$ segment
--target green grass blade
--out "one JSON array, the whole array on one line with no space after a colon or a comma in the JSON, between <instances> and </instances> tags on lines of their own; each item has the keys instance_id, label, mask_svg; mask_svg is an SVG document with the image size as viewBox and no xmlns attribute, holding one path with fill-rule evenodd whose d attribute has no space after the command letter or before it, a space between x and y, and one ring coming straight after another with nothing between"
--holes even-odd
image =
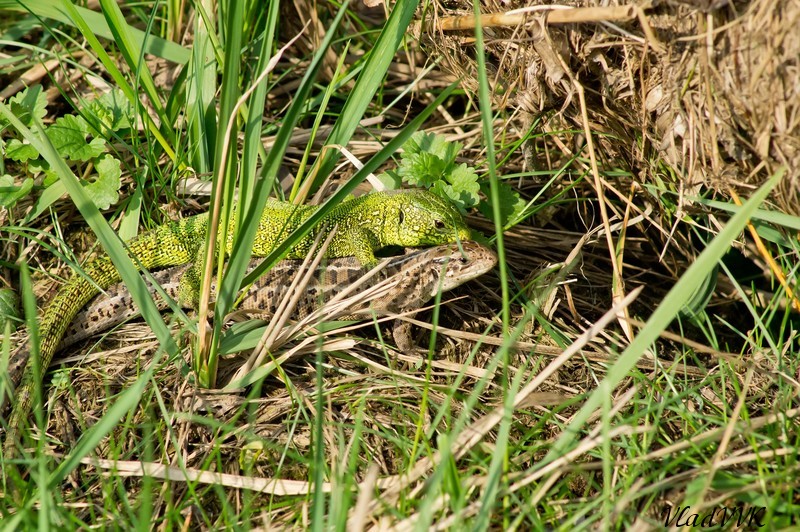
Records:
<instances>
[{"instance_id":1,"label":"green grass blade","mask_svg":"<svg viewBox=\"0 0 800 532\"><path fill-rule=\"evenodd\" d=\"M32 394L32 407L35 424L43 433L46 429L46 424L44 416L44 410L40 407L43 403L42 376L46 369L41 367L40 354L39 348L40 344L38 326L36 322L37 309L30 272L28 265L23 262L20 269L20 283L23 288L22 299L26 321L29 333L30 351L29 360L34 378L34 384ZM36 452L38 471L35 479L40 493L47 493L46 485L48 460L44 454L44 438L37 441ZM47 497L42 497L42 512L46 515L48 511L44 507L47 503Z\"/></svg>"},{"instance_id":2,"label":"green grass blade","mask_svg":"<svg viewBox=\"0 0 800 532\"><path fill-rule=\"evenodd\" d=\"M784 227L796 231L800 231L800 217L798 216L778 211L770 211L759 209L753 213L752 219L769 223ZM689 201L707 206L711 208L734 214L738 213L743 208L733 203L709 199L695 196L685 198Z\"/></svg>"},{"instance_id":3,"label":"green grass blade","mask_svg":"<svg viewBox=\"0 0 800 532\"><path fill-rule=\"evenodd\" d=\"M294 244L313 229L330 208L340 203L371 173L375 171L387 160L400 149L403 143L413 135L430 115L449 97L456 88L455 83L441 92L439 96L421 112L401 131L376 154L349 180L345 183L315 212L284 241L272 251L259 266L244 279L245 284L254 282L259 277L273 264L288 252Z\"/></svg>"},{"instance_id":4,"label":"green grass blade","mask_svg":"<svg viewBox=\"0 0 800 532\"><path fill-rule=\"evenodd\" d=\"M475 34L476 42L476 56L478 67L479 95L479 101L483 135L490 186L490 196L495 227L495 235L503 303L502 314L503 334L507 335L510 318L510 309L508 273L503 242L503 230L499 189L499 181L497 173L494 142L493 104L489 87L483 41L483 32L480 23L480 3L475 0L474 5L476 20Z\"/></svg>"},{"instance_id":5,"label":"green grass blade","mask_svg":"<svg viewBox=\"0 0 800 532\"><path fill-rule=\"evenodd\" d=\"M347 145L379 87L409 26L419 0L410 0L396 3L382 31L375 43L365 64L364 68L346 102L325 145ZM340 154L338 150L324 149L315 170L309 175L314 180L302 188L302 195L315 191L333 169Z\"/></svg>"},{"instance_id":6,"label":"green grass blade","mask_svg":"<svg viewBox=\"0 0 800 532\"><path fill-rule=\"evenodd\" d=\"M475 29L477 69L479 86L479 105L490 187L490 200L493 215L502 301L502 335L508 337L510 317L510 301L508 276L503 235L503 218L501 214L499 183L497 172L494 139L493 101L490 93L484 48L484 38L480 18L480 1L474 0L473 5L476 24ZM510 398L514 393L505 394L506 413L500 427L496 444L497 448L490 465L487 483L477 521L477 527L488 527L490 523L490 513L494 507L497 494L504 475L508 467L508 443L512 410ZM520 375L512 383L512 390L518 390ZM505 357L501 358L503 365L507 363L509 350L504 350ZM508 378L502 379L504 389L507 385Z\"/></svg>"},{"instance_id":7,"label":"green grass blade","mask_svg":"<svg viewBox=\"0 0 800 532\"><path fill-rule=\"evenodd\" d=\"M144 61L142 43L134 37L132 29L127 23L123 14L116 2L109 0L99 0L102 10L113 36L114 42L122 54L130 70L135 73L137 80L143 87L155 112L158 116L164 129L174 137L170 123L167 119L160 97L149 69Z\"/></svg>"},{"instance_id":8,"label":"green grass blade","mask_svg":"<svg viewBox=\"0 0 800 532\"><path fill-rule=\"evenodd\" d=\"M205 261L211 260L211 252L216 248L217 258L217 279L222 278L226 251L224 243L215 241L219 234L227 235L232 218L235 198L236 178L239 172L236 118L237 104L242 93L240 85L241 54L245 24L244 15L244 1L220 5L220 11L223 15L225 26L224 56L219 117L216 134L214 169L214 178L212 185L209 228L206 236ZM193 366L197 374L200 386L211 387L215 385L218 351L214 335L215 327L212 331L212 340L209 348L205 348L205 337L201 336L195 349ZM208 303L210 283L210 269L207 264L203 271L204 280L201 287L199 312L204 312Z\"/></svg>"},{"instance_id":9,"label":"green grass blade","mask_svg":"<svg viewBox=\"0 0 800 532\"><path fill-rule=\"evenodd\" d=\"M257 164L259 155L266 157L261 137L262 125L264 110L268 88L268 79L264 78L257 86L248 100L248 110L245 122L241 166L241 176L239 180L239 200L241 208L248 210L250 202L254 200L254 191L257 179ZM252 74L254 78L267 67L276 38L280 3L274 1L269 3L265 27L259 38L261 45L258 55L259 60Z\"/></svg>"},{"instance_id":10,"label":"green grass blade","mask_svg":"<svg viewBox=\"0 0 800 532\"><path fill-rule=\"evenodd\" d=\"M224 279L226 245L216 241L218 234L227 235L232 218L235 195L236 176L240 175L238 161L237 130L234 114L238 112L241 94L240 80L241 54L245 24L244 15L244 2L234 2L222 10L225 16L226 40L224 45L225 55L223 69L222 93L220 107L220 119L217 124L214 167L215 171L212 192L211 214L205 249L205 261L212 260L209 251L217 250L217 279ZM218 342L221 323L217 323L212 330L210 346L205 343L206 337L201 335L196 348L193 364L201 386L209 387L215 384L218 359ZM200 296L200 313L204 312L208 304L211 270L206 266ZM243 186L248 196L253 188L251 175L243 178ZM261 106L266 95L263 79L260 85ZM260 127L256 127L256 137L260 144ZM238 232L246 220L240 220L235 232ZM251 123L249 132L253 136L253 128ZM248 146L254 146L252 136ZM260 114L256 123L260 126ZM262 57L261 64L267 59Z\"/></svg>"},{"instance_id":11,"label":"green grass blade","mask_svg":"<svg viewBox=\"0 0 800 532\"><path fill-rule=\"evenodd\" d=\"M65 13L60 0L0 0L0 10L4 10L20 12L29 12L39 17L55 20L72 26L77 27L72 17ZM154 55L179 64L184 64L190 59L190 50L176 43L157 37L145 34L143 31L130 27L130 35L146 53ZM75 10L80 14L81 18L87 22L97 36L112 40L114 36L102 14L93 11L83 7L74 6Z\"/></svg>"},{"instance_id":12,"label":"green grass blade","mask_svg":"<svg viewBox=\"0 0 800 532\"><path fill-rule=\"evenodd\" d=\"M606 376L588 398L581 409L570 421L569 429L564 432L551 448L545 459L538 464L539 469L564 453L574 440L579 430L596 409L601 406L604 397L612 394L617 384L628 375L643 354L675 318L687 300L705 280L708 274L730 248L731 244L743 230L753 214L784 175L786 168L782 168L757 190L691 265L654 311L646 324L609 370Z\"/></svg>"},{"instance_id":13,"label":"green grass blade","mask_svg":"<svg viewBox=\"0 0 800 532\"><path fill-rule=\"evenodd\" d=\"M125 76L118 68L115 60L111 58L105 47L97 38L93 29L73 4L68 0L63 0L62 4L66 12L71 18L72 22L80 31L96 55L116 84L123 92L133 106L137 109L139 117L144 121L148 130L156 139L166 154L174 161L175 155L172 145L163 135L140 100L135 90L128 82ZM164 124L172 136L173 135L168 125Z\"/></svg>"},{"instance_id":14,"label":"green grass blade","mask_svg":"<svg viewBox=\"0 0 800 532\"><path fill-rule=\"evenodd\" d=\"M318 71L322 64L325 53L335 36L337 28L346 12L344 4L326 32L326 36L312 60L294 96L292 103L287 111L282 124L275 137L275 141L264 162L261 175L254 185L252 195L255 199L250 203L249 208L239 210L240 224L226 271L218 292L215 313L212 349L216 351L225 314L231 309L239 289L252 253L251 251L259 219L272 187L284 154L289 144L293 131L301 116ZM270 263L260 270L259 275L263 274ZM251 274L247 279L257 279ZM294 244L300 236L290 242Z\"/></svg>"},{"instance_id":15,"label":"green grass blade","mask_svg":"<svg viewBox=\"0 0 800 532\"><path fill-rule=\"evenodd\" d=\"M330 83L322 95L314 122L311 128L311 135L305 149L298 168L297 175L292 187L289 197L296 198L301 185L304 181L304 174L307 162L313 148L315 139L317 135L319 128L326 113L330 99L339 87L340 77L341 71L347 56L347 46L340 56L333 77L333 82Z\"/></svg>"},{"instance_id":16,"label":"green grass blade","mask_svg":"<svg viewBox=\"0 0 800 532\"><path fill-rule=\"evenodd\" d=\"M0 112L17 131L32 145L38 150L56 173L74 202L118 270L123 282L127 285L134 300L141 310L143 316L167 353L177 355L178 348L154 303L150 298L148 289L131 260L128 256L122 243L83 189L77 178L61 158L45 133L42 124L37 120L33 131L24 126L8 108L5 104L0 103ZM122 409L112 407L104 418L82 436L87 442L94 442L106 435L115 426L119 418L113 418ZM73 453L69 463L73 468L85 454ZM68 474L72 470L61 464L59 478ZM89 448L85 445L78 445L82 452L88 452ZM136 403L127 402L126 408Z\"/></svg>"},{"instance_id":17,"label":"green grass blade","mask_svg":"<svg viewBox=\"0 0 800 532\"><path fill-rule=\"evenodd\" d=\"M216 131L217 115L215 101L217 89L217 72L219 52L217 40L214 34L209 32L209 28L213 27L203 4L196 7L198 15L195 20L194 32L195 38L191 59L187 67L185 98L183 109L187 122L188 144L191 148L187 158L198 173L209 174L214 167L214 147L216 143Z\"/></svg>"}]
</instances>

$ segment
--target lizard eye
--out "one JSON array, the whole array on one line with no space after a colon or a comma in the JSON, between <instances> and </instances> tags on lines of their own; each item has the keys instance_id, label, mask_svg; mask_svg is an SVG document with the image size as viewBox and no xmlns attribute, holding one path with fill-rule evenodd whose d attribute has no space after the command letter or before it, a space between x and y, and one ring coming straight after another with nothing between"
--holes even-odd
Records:
<instances>
[{"instance_id":1,"label":"lizard eye","mask_svg":"<svg viewBox=\"0 0 800 532\"><path fill-rule=\"evenodd\" d=\"M404 222L405 214L403 210L401 210L400 209L399 214L398 222L401 226Z\"/></svg>"},{"instance_id":2,"label":"lizard eye","mask_svg":"<svg viewBox=\"0 0 800 532\"><path fill-rule=\"evenodd\" d=\"M445 228L445 223L441 220L437 219L434 223L436 229L440 229L440 230Z\"/></svg>"}]
</instances>

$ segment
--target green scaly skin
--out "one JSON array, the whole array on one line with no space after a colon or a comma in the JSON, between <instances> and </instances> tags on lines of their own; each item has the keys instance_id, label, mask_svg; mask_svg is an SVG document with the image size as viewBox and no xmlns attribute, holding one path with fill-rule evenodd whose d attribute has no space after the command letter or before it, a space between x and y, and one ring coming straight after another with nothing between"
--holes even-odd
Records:
<instances>
[{"instance_id":1,"label":"green scaly skin","mask_svg":"<svg viewBox=\"0 0 800 532\"><path fill-rule=\"evenodd\" d=\"M323 240L333 228L337 230L326 252L327 257L354 256L368 268L378 263L373 252L387 246L426 247L470 239L470 232L462 216L449 202L430 192L421 189L372 193L344 202L333 209L320 222L315 231L301 239L286 258L303 258L311 248L317 234L321 232ZM83 276L76 275L64 285L47 307L40 321L40 368L46 370L64 333L76 314L98 291L96 286L105 289L120 280L119 273L106 255L90 262L83 270L94 284ZM208 214L204 213L159 227L142 235L128 243L129 251L145 269L155 269L193 262L202 253L208 226ZM315 211L317 206L301 206L269 199L260 220L252 251L254 256L264 257ZM30 413L34 381L32 367L29 362L16 395L4 446L7 457L14 455L19 430ZM195 300L200 265L196 264L181 289L191 291L189 297ZM232 232L224 240L227 253L232 249Z\"/></svg>"}]
</instances>

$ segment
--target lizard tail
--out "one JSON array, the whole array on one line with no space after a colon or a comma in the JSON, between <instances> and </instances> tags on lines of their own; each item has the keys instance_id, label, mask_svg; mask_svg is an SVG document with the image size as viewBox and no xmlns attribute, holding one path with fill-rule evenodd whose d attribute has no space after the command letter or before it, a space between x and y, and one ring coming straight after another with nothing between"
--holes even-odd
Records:
<instances>
[{"instance_id":1,"label":"lizard tail","mask_svg":"<svg viewBox=\"0 0 800 532\"><path fill-rule=\"evenodd\" d=\"M77 313L98 293L98 288L103 289L120 280L119 272L106 254L92 261L85 268L85 276L74 275L48 305L41 319L39 329L40 334L39 355L41 373L45 372L50 364L61 340ZM205 219L201 216L182 220L143 234L128 244L130 253L145 268L157 268L169 265L186 263L193 260L197 249L205 236ZM20 434L20 430L31 411L33 392L35 383L33 367L29 359L17 389L3 447L7 457L13 457L16 450L15 446Z\"/></svg>"}]
</instances>

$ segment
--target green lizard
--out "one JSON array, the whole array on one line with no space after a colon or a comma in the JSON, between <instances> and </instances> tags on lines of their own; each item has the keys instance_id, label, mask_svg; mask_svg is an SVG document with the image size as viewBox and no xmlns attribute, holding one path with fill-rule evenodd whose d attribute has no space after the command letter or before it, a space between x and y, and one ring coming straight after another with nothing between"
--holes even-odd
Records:
<instances>
[{"instance_id":1,"label":"green lizard","mask_svg":"<svg viewBox=\"0 0 800 532\"><path fill-rule=\"evenodd\" d=\"M309 251L316 234L322 233L323 238L337 226L337 230L325 254L330 257L355 256L365 267L377 264L374 251L389 246L423 247L470 239L470 232L463 218L449 202L430 192L421 190L404 190L369 194L344 202L333 209L322 219L314 234L306 235L290 252L288 258L301 258ZM40 321L40 366L43 370L48 367L65 331L78 311L97 293L97 286L104 289L121 279L110 258L104 255L88 263L84 269L86 276L74 275L59 291L47 307ZM129 253L137 258L143 268L154 269L193 262L199 254L206 240L208 214L204 213L159 227L143 234L128 243ZM265 256L316 210L316 206L299 206L270 199L262 213L252 251L255 256ZM33 386L33 372L27 367L16 393L4 449L12 453L14 436L30 411ZM229 253L233 245L230 233L220 240Z\"/></svg>"},{"instance_id":2,"label":"green lizard","mask_svg":"<svg viewBox=\"0 0 800 532\"><path fill-rule=\"evenodd\" d=\"M387 284L387 292L369 302L368 308L380 313L403 313L419 308L439 291L448 291L489 271L497 262L494 251L471 241L424 249L388 259L383 268L369 278L363 278L370 271L353 257L334 258L321 265L303 288L292 316L298 319L303 318L344 290L356 285L356 289L351 295L359 294L382 283ZM58 346L58 351L140 315L125 283L117 283L97 296L77 314ZM302 260L282 260L252 285L242 298L239 309L256 313L265 320L273 315L282 299L290 294L292 281L301 274ZM169 297L180 301L180 282L190 265L183 265L155 272L153 278ZM397 319L392 330L395 342L403 351L408 351L412 343L407 333L407 322ZM19 350L9 363L9 372L12 382L18 382L27 352ZM150 294L161 311L168 308L167 302L160 297L156 289L149 285ZM348 308L349 314L335 317L343 320L359 319L359 308ZM250 272L262 259L253 259L248 267ZM217 288L212 284L212 298Z\"/></svg>"}]
</instances>

